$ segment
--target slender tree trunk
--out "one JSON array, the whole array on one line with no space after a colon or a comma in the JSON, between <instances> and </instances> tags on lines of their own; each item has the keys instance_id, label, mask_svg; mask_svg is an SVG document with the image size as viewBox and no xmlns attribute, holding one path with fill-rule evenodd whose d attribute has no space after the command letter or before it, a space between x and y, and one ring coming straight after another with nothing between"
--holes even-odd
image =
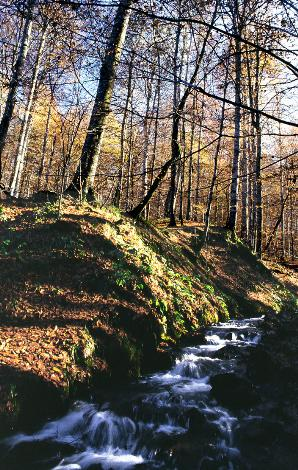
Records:
<instances>
[{"instance_id":1,"label":"slender tree trunk","mask_svg":"<svg viewBox=\"0 0 298 470\"><path fill-rule=\"evenodd\" d=\"M2 156L11 119L13 114L17 89L19 85L28 51L32 29L34 8L38 1L39 0L28 0L27 7L26 18L23 32L20 46L12 77L9 84L9 91L7 96L6 103L0 124L0 184L2 179Z\"/></svg>"},{"instance_id":2,"label":"slender tree trunk","mask_svg":"<svg viewBox=\"0 0 298 470\"><path fill-rule=\"evenodd\" d=\"M137 206L126 214L132 217L137 218L149 202L155 192L165 177L169 169L181 159L181 155L180 146L178 141L179 131L179 125L181 116L185 107L186 102L191 92L201 66L201 63L204 56L207 43L209 37L216 17L218 4L217 2L216 4L211 23L204 39L203 43L193 74L185 91L178 105L173 117L173 123L171 141L172 153L171 158L166 161L162 167L159 173L148 190L146 195ZM171 202L170 227L176 224L174 211L175 207L175 192L171 190ZM173 188L176 187L176 180L171 182ZM170 178L176 178L176 173L174 171Z\"/></svg>"},{"instance_id":3,"label":"slender tree trunk","mask_svg":"<svg viewBox=\"0 0 298 470\"><path fill-rule=\"evenodd\" d=\"M281 258L284 259L285 257L285 219L284 210L282 210L282 214L280 226L281 226ZM280 201L281 209L284 205L284 177L283 164L284 163L280 162ZM280 146L280 151L281 149L281 144Z\"/></svg>"},{"instance_id":4,"label":"slender tree trunk","mask_svg":"<svg viewBox=\"0 0 298 470\"><path fill-rule=\"evenodd\" d=\"M199 221L199 213L200 195L201 173L201 154L202 140L203 126L204 116L205 104L205 100L203 99L202 103L202 107L200 119L199 129L198 142L197 163L196 168L197 172L196 179L195 202L196 206L195 217L196 221Z\"/></svg>"},{"instance_id":5,"label":"slender tree trunk","mask_svg":"<svg viewBox=\"0 0 298 470\"><path fill-rule=\"evenodd\" d=\"M153 73L148 80L147 85L147 91L146 108L144 120L143 124L144 140L143 151L142 174L143 172L142 179L142 197L144 197L148 190L148 172L149 150L150 126L150 105L152 94L152 83ZM145 214L145 219L149 218L148 217L148 207L146 207Z\"/></svg>"},{"instance_id":6,"label":"slender tree trunk","mask_svg":"<svg viewBox=\"0 0 298 470\"><path fill-rule=\"evenodd\" d=\"M111 34L102 64L97 92L85 141L82 152L81 159L69 189L75 190L79 192L82 190L85 195L89 192L93 195L94 182L107 118L110 111L111 100L113 92L117 69L126 35L131 12L130 8L135 0L120 0L119 5L114 22Z\"/></svg>"},{"instance_id":7,"label":"slender tree trunk","mask_svg":"<svg viewBox=\"0 0 298 470\"><path fill-rule=\"evenodd\" d=\"M153 153L151 165L150 184L151 187L153 181L155 164L157 157L157 151L158 133L159 111L161 96L161 82L160 77L158 80L155 100L156 104L156 111L154 127L154 132ZM148 204L147 209L147 215L149 219L150 209L150 204ZM158 55L159 72L160 70L160 60Z\"/></svg>"},{"instance_id":8,"label":"slender tree trunk","mask_svg":"<svg viewBox=\"0 0 298 470\"><path fill-rule=\"evenodd\" d=\"M248 160L247 141L245 123L243 127L244 128L243 133L243 148L241 160L241 172L242 176L241 183L241 198L242 202L241 215L241 237L246 243L248 240L248 177L249 179L248 170Z\"/></svg>"},{"instance_id":9,"label":"slender tree trunk","mask_svg":"<svg viewBox=\"0 0 298 470\"><path fill-rule=\"evenodd\" d=\"M259 258L262 254L262 236L263 214L262 188L261 171L262 147L262 139L260 118L260 114L256 111L255 118L252 116L256 131L256 153L255 176L255 193L254 197L255 201L255 233L254 248L256 253ZM260 82L259 78L260 70L260 58L259 49L256 52L255 84L255 108L258 109L259 107L259 92Z\"/></svg>"},{"instance_id":10,"label":"slender tree trunk","mask_svg":"<svg viewBox=\"0 0 298 470\"><path fill-rule=\"evenodd\" d=\"M205 223L203 239L203 243L206 244L208 239L209 228L210 222L210 216L214 190L217 178L218 168L218 159L221 147L221 142L224 128L225 110L225 101L224 101L222 107L220 122L219 132L219 136L215 152L214 159L213 173L210 187L209 191L206 211L205 218ZM228 70L228 65L226 71L225 83L224 88L224 98L225 100L227 88Z\"/></svg>"},{"instance_id":11,"label":"slender tree trunk","mask_svg":"<svg viewBox=\"0 0 298 470\"><path fill-rule=\"evenodd\" d=\"M121 129L121 153L118 184L116 188L115 201L115 206L120 208L120 202L122 193L123 183L123 175L125 159L125 153L126 133L128 109L131 100L132 90L132 82L133 62L134 54L133 54L130 61L128 75L127 93L124 111Z\"/></svg>"},{"instance_id":12,"label":"slender tree trunk","mask_svg":"<svg viewBox=\"0 0 298 470\"><path fill-rule=\"evenodd\" d=\"M126 192L126 211L128 211L131 207L131 188L133 185L132 164L133 166L133 148L134 144L133 125L133 115L132 111L133 107L132 108L133 98L133 94L132 92L131 103L130 124L128 152L127 171Z\"/></svg>"},{"instance_id":13,"label":"slender tree trunk","mask_svg":"<svg viewBox=\"0 0 298 470\"><path fill-rule=\"evenodd\" d=\"M263 212L262 190L261 169L262 148L261 145L261 132L259 120L259 116L257 119L258 124L257 125L257 145L255 179L256 177L256 186L255 184L256 192L255 196L256 206L256 216L255 239L255 251L259 258L261 257L262 251L262 234Z\"/></svg>"},{"instance_id":14,"label":"slender tree trunk","mask_svg":"<svg viewBox=\"0 0 298 470\"><path fill-rule=\"evenodd\" d=\"M43 140L42 150L41 155L41 161L38 173L37 191L39 191L41 186L41 182L43 174L45 163L47 146L49 135L50 124L51 116L52 102L50 102L48 109L46 124Z\"/></svg>"},{"instance_id":15,"label":"slender tree trunk","mask_svg":"<svg viewBox=\"0 0 298 470\"><path fill-rule=\"evenodd\" d=\"M288 191L288 193L284 199L282 204L280 213L277 219L271 234L268 239L268 240L264 249L264 252L266 252L269 248L272 241L277 231L279 226L282 222L284 215L284 210L288 199L290 195L290 191Z\"/></svg>"},{"instance_id":16,"label":"slender tree trunk","mask_svg":"<svg viewBox=\"0 0 298 470\"><path fill-rule=\"evenodd\" d=\"M193 172L193 152L194 142L195 126L195 122L194 115L196 108L196 95L194 95L192 106L193 110L193 114L192 118L193 118L191 126L191 133L190 154L188 170L188 179L187 198L186 219L187 221L191 220L192 216L192 194Z\"/></svg>"},{"instance_id":17,"label":"slender tree trunk","mask_svg":"<svg viewBox=\"0 0 298 470\"><path fill-rule=\"evenodd\" d=\"M177 164L180 159L181 154L180 151L180 146L178 141L179 137L179 128L180 116L177 115L177 108L179 104L179 94L180 88L178 71L181 70L181 66L178 62L179 49L181 32L182 27L181 24L178 24L176 35L176 40L175 49L173 70L174 80L173 103L173 113L172 136L171 144L172 154L173 160L171 166L171 173L169 193L169 215L170 219L169 226L176 226L175 213L176 200L177 190Z\"/></svg>"},{"instance_id":18,"label":"slender tree trunk","mask_svg":"<svg viewBox=\"0 0 298 470\"><path fill-rule=\"evenodd\" d=\"M40 69L44 47L45 45L47 29L48 29L46 24L44 28L43 28L39 46L33 71L33 75L30 89L23 120L22 125L18 149L16 158L15 163L14 174L10 190L10 194L17 197L18 196L20 181L21 181L22 173L26 151L30 130L30 124L31 118L30 118L35 99L36 99L36 92L38 81L38 76Z\"/></svg>"},{"instance_id":19,"label":"slender tree trunk","mask_svg":"<svg viewBox=\"0 0 298 470\"><path fill-rule=\"evenodd\" d=\"M240 42L237 38L235 41L235 104L236 102L234 120L234 150L232 166L232 178L230 192L230 203L229 214L227 224L227 228L233 231L236 229L236 224L238 204L239 171L240 142L241 116L241 106L240 108L241 100L241 46Z\"/></svg>"}]
</instances>

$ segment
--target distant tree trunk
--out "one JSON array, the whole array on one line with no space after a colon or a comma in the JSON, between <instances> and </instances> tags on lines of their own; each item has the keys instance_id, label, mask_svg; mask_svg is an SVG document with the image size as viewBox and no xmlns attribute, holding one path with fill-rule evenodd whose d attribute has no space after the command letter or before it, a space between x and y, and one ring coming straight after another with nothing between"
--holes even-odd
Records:
<instances>
[{"instance_id":1,"label":"distant tree trunk","mask_svg":"<svg viewBox=\"0 0 298 470\"><path fill-rule=\"evenodd\" d=\"M181 226L184 224L184 193L185 175L185 171L186 149L186 137L185 122L183 122L182 131L182 138L183 150L183 158L180 162L179 166L180 180L179 178L180 193L179 214L179 219Z\"/></svg>"},{"instance_id":2,"label":"distant tree trunk","mask_svg":"<svg viewBox=\"0 0 298 470\"><path fill-rule=\"evenodd\" d=\"M135 0L120 0L113 26L111 34L100 71L100 76L94 105L87 133L82 152L81 159L69 189L84 193L85 194L89 193L93 194L94 181L104 133L106 122L110 109L111 100L113 92L117 69L126 35L131 12L130 8Z\"/></svg>"},{"instance_id":3,"label":"distant tree trunk","mask_svg":"<svg viewBox=\"0 0 298 470\"><path fill-rule=\"evenodd\" d=\"M288 193L284 199L281 208L279 216L277 219L271 234L270 235L266 244L264 251L265 252L268 250L277 230L283 219L284 214L284 210L288 199L291 194L289 190Z\"/></svg>"},{"instance_id":4,"label":"distant tree trunk","mask_svg":"<svg viewBox=\"0 0 298 470\"><path fill-rule=\"evenodd\" d=\"M193 114L192 118L193 118L191 126L191 132L190 153L188 169L188 177L187 198L186 219L187 221L191 220L192 216L192 194L193 172L193 151L194 143L195 125L194 114L196 110L196 95L194 95L193 100L192 106L193 110Z\"/></svg>"},{"instance_id":5,"label":"distant tree trunk","mask_svg":"<svg viewBox=\"0 0 298 470\"><path fill-rule=\"evenodd\" d=\"M154 102L156 102L156 111L154 127L154 132L153 153L151 165L150 184L151 187L153 181L154 173L154 169L157 156L157 150L158 134L159 112L160 103L161 97L161 79L159 78L158 80L155 99L154 98ZM147 209L147 215L149 219L150 208L150 204L148 204ZM160 69L160 59L158 55L159 71Z\"/></svg>"},{"instance_id":6,"label":"distant tree trunk","mask_svg":"<svg viewBox=\"0 0 298 470\"><path fill-rule=\"evenodd\" d=\"M239 171L240 142L241 114L241 106L240 108L241 100L241 44L239 40L235 38L235 100L234 131L234 149L232 167L232 174L230 192L230 201L229 214L227 222L227 228L233 231L236 229L236 223L238 204Z\"/></svg>"},{"instance_id":7,"label":"distant tree trunk","mask_svg":"<svg viewBox=\"0 0 298 470\"><path fill-rule=\"evenodd\" d=\"M205 218L205 223L203 239L203 243L206 244L208 239L208 235L210 222L210 216L214 190L217 178L218 168L218 159L220 151L221 146L221 142L224 128L225 110L225 100L223 102L220 121L219 132L219 136L215 152L214 159L213 173L210 187L209 191L206 211ZM227 86L228 74L228 66L227 64L225 81L224 88L224 100L226 97Z\"/></svg>"},{"instance_id":8,"label":"distant tree trunk","mask_svg":"<svg viewBox=\"0 0 298 470\"><path fill-rule=\"evenodd\" d=\"M248 180L248 237L249 245L253 250L254 242L254 227L255 223L254 208L254 180L255 182L254 176L255 164L255 130L253 126L250 126L251 131L250 133L250 137L248 141L248 153L249 157L248 164L248 169L250 174Z\"/></svg>"},{"instance_id":9,"label":"distant tree trunk","mask_svg":"<svg viewBox=\"0 0 298 470\"><path fill-rule=\"evenodd\" d=\"M258 113L257 122L257 131L256 129L257 141L256 166L255 173L256 183L255 188L256 192L255 197L256 215L255 238L255 251L259 258L261 257L262 251L262 234L263 212L262 190L261 167L262 149L261 142L261 138L260 119Z\"/></svg>"},{"instance_id":10,"label":"distant tree trunk","mask_svg":"<svg viewBox=\"0 0 298 470\"><path fill-rule=\"evenodd\" d=\"M24 27L17 59L15 64L13 73L9 85L9 89L4 110L0 124L0 184L2 179L2 156L11 119L13 114L17 89L19 85L24 67L25 60L27 56L32 29L34 8L38 1L39 0L28 0L27 7L26 18Z\"/></svg>"},{"instance_id":11,"label":"distant tree trunk","mask_svg":"<svg viewBox=\"0 0 298 470\"><path fill-rule=\"evenodd\" d=\"M150 126L150 104L152 96L152 86L153 72L147 82L147 90L146 106L145 115L143 123L143 127L144 137L143 139L144 143L143 147L142 176L142 197L144 197L148 190L148 172L149 150ZM146 220L148 217L148 208L147 206L144 215Z\"/></svg>"},{"instance_id":12,"label":"distant tree trunk","mask_svg":"<svg viewBox=\"0 0 298 470\"><path fill-rule=\"evenodd\" d=\"M131 186L131 181L133 185L133 176L131 175L132 171L133 149L133 120L132 107L131 109L130 128L129 147L128 151L127 172L126 193L126 211L130 210L131 204L131 192L130 194Z\"/></svg>"},{"instance_id":13,"label":"distant tree trunk","mask_svg":"<svg viewBox=\"0 0 298 470\"><path fill-rule=\"evenodd\" d=\"M43 142L41 154L41 161L38 173L37 191L39 191L41 186L41 182L45 164L47 145L49 136L50 122L51 116L52 102L50 102L48 109L46 124L43 140Z\"/></svg>"},{"instance_id":14,"label":"distant tree trunk","mask_svg":"<svg viewBox=\"0 0 298 470\"><path fill-rule=\"evenodd\" d=\"M52 171L52 164L55 153L56 146L57 142L57 134L55 133L53 137L50 157L48 165L47 164L45 187L47 191L49 188L49 178L55 175L49 173Z\"/></svg>"},{"instance_id":15,"label":"distant tree trunk","mask_svg":"<svg viewBox=\"0 0 298 470\"><path fill-rule=\"evenodd\" d=\"M201 151L202 141L203 125L204 115L205 105L205 101L203 98L200 120L199 129L198 142L197 163L196 167L197 171L196 181L195 200L196 207L195 216L195 220L198 221L199 219L199 215L200 193L201 171Z\"/></svg>"},{"instance_id":16,"label":"distant tree trunk","mask_svg":"<svg viewBox=\"0 0 298 470\"><path fill-rule=\"evenodd\" d=\"M46 39L46 35L48 27L49 26L45 25L42 31L40 42L38 49L35 63L33 73L31 85L27 102L23 120L22 125L19 142L14 168L14 174L10 190L10 195L18 197L20 182L21 180L28 139L30 131L30 118L35 99L36 99L36 92L38 81L38 77L40 69L42 58L44 48Z\"/></svg>"},{"instance_id":17,"label":"distant tree trunk","mask_svg":"<svg viewBox=\"0 0 298 470\"><path fill-rule=\"evenodd\" d=\"M194 71L192 75L176 110L173 117L173 123L171 141L172 151L171 158L164 163L159 173L148 190L147 194L145 196L137 206L126 214L132 217L137 218L149 202L155 192L165 177L169 169L173 164L178 162L181 158L180 146L178 140L180 119L186 104L188 98L192 90L200 68L202 60L204 56L206 47L217 13L218 2L217 1L211 22L203 42L202 48L199 55ZM170 226L176 223L175 218L173 201L174 203L174 193L172 190L171 195L171 205L172 205L170 217ZM174 174L170 176L173 178Z\"/></svg>"},{"instance_id":18,"label":"distant tree trunk","mask_svg":"<svg viewBox=\"0 0 298 470\"><path fill-rule=\"evenodd\" d=\"M248 170L248 157L247 144L246 129L244 124L243 139L243 147L241 161L241 176L242 174L241 183L241 200L242 204L241 217L241 237L246 243L248 240L248 177L249 179Z\"/></svg>"},{"instance_id":19,"label":"distant tree trunk","mask_svg":"<svg viewBox=\"0 0 298 470\"><path fill-rule=\"evenodd\" d=\"M173 160L171 166L171 173L169 193L169 215L170 219L169 226L176 226L175 213L176 200L177 192L177 163L179 162L181 154L180 152L179 137L179 129L180 117L177 113L177 109L179 104L179 99L180 83L178 71L181 70L181 64L178 63L179 48L182 25L179 23L177 27L174 59L173 70L174 79L173 102L173 118L172 131L171 144L172 156Z\"/></svg>"},{"instance_id":20,"label":"distant tree trunk","mask_svg":"<svg viewBox=\"0 0 298 470\"><path fill-rule=\"evenodd\" d=\"M121 153L119 171L118 183L116 189L115 200L114 202L116 207L120 207L120 202L122 193L123 183L123 177L125 158L125 149L126 133L128 110L131 99L132 91L132 80L133 62L134 54L133 54L130 61L129 65L128 78L127 89L127 93L122 123L121 130Z\"/></svg>"},{"instance_id":21,"label":"distant tree trunk","mask_svg":"<svg viewBox=\"0 0 298 470\"><path fill-rule=\"evenodd\" d=\"M282 212L281 224L280 222L281 230L281 258L285 260L285 220L284 209ZM280 204L282 208L284 204L284 177L283 164L284 163L280 162ZM280 145L280 151L281 149L281 143Z\"/></svg>"}]
</instances>

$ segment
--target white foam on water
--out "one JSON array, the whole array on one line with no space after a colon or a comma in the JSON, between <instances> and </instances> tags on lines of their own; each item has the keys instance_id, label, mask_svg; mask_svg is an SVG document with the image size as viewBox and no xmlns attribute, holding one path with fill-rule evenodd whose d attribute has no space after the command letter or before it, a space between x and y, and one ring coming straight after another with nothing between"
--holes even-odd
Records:
<instances>
[{"instance_id":1,"label":"white foam on water","mask_svg":"<svg viewBox=\"0 0 298 470\"><path fill-rule=\"evenodd\" d=\"M77 469L83 470L93 464L100 464L102 468L107 469L119 469L123 470L132 468L136 465L145 462L142 456L130 454L120 450L116 449L107 450L106 452L96 452L91 449L86 451L68 458L62 460L58 466L52 470L68 470L72 468ZM70 465L77 465L73 467Z\"/></svg>"},{"instance_id":2,"label":"white foam on water","mask_svg":"<svg viewBox=\"0 0 298 470\"><path fill-rule=\"evenodd\" d=\"M177 426L169 424L161 424L156 430L157 433L164 433L168 435L176 435L183 434L187 432L187 429L184 428L180 426Z\"/></svg>"},{"instance_id":3,"label":"white foam on water","mask_svg":"<svg viewBox=\"0 0 298 470\"><path fill-rule=\"evenodd\" d=\"M224 341L219 344L211 344L201 345L199 349L199 353L206 352L214 352L219 350L223 348L226 344L226 342Z\"/></svg>"},{"instance_id":4,"label":"white foam on water","mask_svg":"<svg viewBox=\"0 0 298 470\"><path fill-rule=\"evenodd\" d=\"M68 464L64 465L60 465L54 468L53 470L81 470L82 467L80 465L76 464Z\"/></svg>"},{"instance_id":5,"label":"white foam on water","mask_svg":"<svg viewBox=\"0 0 298 470\"><path fill-rule=\"evenodd\" d=\"M199 378L200 376L200 369L198 365L192 361L181 360L177 360L176 365L173 370L174 375L176 374L180 376L181 377L195 378Z\"/></svg>"},{"instance_id":6,"label":"white foam on water","mask_svg":"<svg viewBox=\"0 0 298 470\"><path fill-rule=\"evenodd\" d=\"M206 379L201 381L195 380L181 384L173 385L172 389L174 393L182 394L184 395L189 393L190 394L200 392L208 392L212 389L211 385L206 381L210 379L207 376Z\"/></svg>"},{"instance_id":7,"label":"white foam on water","mask_svg":"<svg viewBox=\"0 0 298 470\"><path fill-rule=\"evenodd\" d=\"M86 470L91 464L98 465L105 470L128 470L149 460L154 462L157 457L157 448L150 448L150 441L156 434L178 436L186 433L187 429L181 426L181 419L184 415L185 410L195 407L205 414L210 422L217 426L222 437L218 443L218 438L214 443L220 456L223 451L230 460L227 469L234 469L233 461L239 459L239 450L234 447L233 436L238 419L227 410L217 405L207 394L212 389L209 380L215 369L225 370L227 363L233 370L235 362L215 358L213 353L230 344L235 344L241 347L257 344L261 337L252 324L262 321L263 317L222 323L210 328L205 337L207 344L184 348L174 367L166 372L158 373L144 378L141 383L148 384L149 389L141 398L141 405L137 402L132 408L136 416L137 410L144 405L147 419L135 420L127 416L119 416L112 411L108 402L99 409L93 404L78 402L70 412L62 418L48 423L38 432L31 435L19 434L4 440L9 447L13 447L20 442L51 440L58 443L70 443L78 446L75 454L63 459L54 470ZM203 396L205 403L200 401ZM219 366L215 364L212 362L219 362ZM207 454L205 460L210 460Z\"/></svg>"}]
</instances>

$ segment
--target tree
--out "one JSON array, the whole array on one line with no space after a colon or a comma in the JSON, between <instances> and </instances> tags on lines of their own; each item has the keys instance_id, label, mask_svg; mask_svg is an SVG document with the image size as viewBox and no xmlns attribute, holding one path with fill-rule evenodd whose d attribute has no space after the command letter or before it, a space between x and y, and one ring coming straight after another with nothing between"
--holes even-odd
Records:
<instances>
[{"instance_id":1,"label":"tree","mask_svg":"<svg viewBox=\"0 0 298 470\"><path fill-rule=\"evenodd\" d=\"M89 193L93 194L94 181L103 138L106 120L110 111L110 107L116 75L117 67L119 63L131 12L130 7L134 2L134 0L120 0L114 23L101 68L99 82L96 96L87 133L80 161L70 187L71 190L81 191L85 194Z\"/></svg>"}]
</instances>

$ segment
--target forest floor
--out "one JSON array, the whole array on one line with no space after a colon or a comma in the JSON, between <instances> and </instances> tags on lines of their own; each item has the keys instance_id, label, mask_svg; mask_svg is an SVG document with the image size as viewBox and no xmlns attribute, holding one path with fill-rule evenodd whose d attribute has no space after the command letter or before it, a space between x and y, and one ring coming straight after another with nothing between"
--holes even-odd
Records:
<instances>
[{"instance_id":1,"label":"forest floor","mask_svg":"<svg viewBox=\"0 0 298 470\"><path fill-rule=\"evenodd\" d=\"M212 229L208 247L201 248L202 229L194 225L173 229L141 222L136 223L126 218L116 209L96 209L89 206L76 206L70 201L64 201L62 218L57 221L57 205L50 203L30 201L2 201L0 208L0 422L0 435L63 410L69 399L80 397L96 384L101 385L114 379L125 380L167 365L171 359L167 351L189 335L200 335L200 328L207 324L235 317L260 315L269 313L273 315L293 306L298 287L298 274L272 262L261 262L238 240L222 229Z\"/></svg>"}]
</instances>

